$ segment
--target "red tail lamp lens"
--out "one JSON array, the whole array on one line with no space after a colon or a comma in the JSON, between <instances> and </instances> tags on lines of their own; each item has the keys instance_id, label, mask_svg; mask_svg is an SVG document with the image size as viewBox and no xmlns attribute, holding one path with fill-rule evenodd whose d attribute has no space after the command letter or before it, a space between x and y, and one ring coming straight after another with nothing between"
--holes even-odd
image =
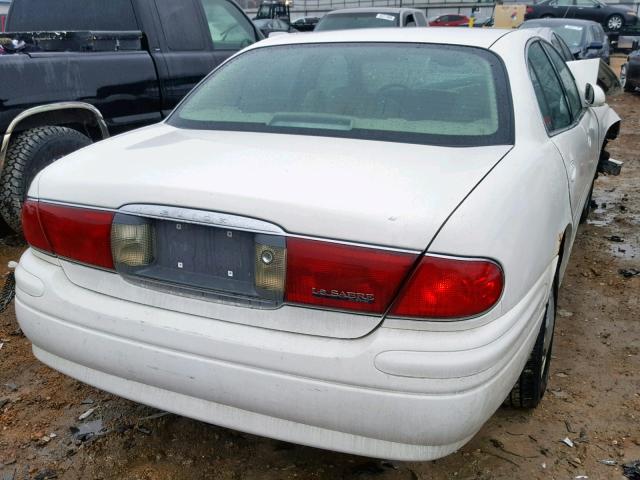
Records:
<instances>
[{"instance_id":1,"label":"red tail lamp lens","mask_svg":"<svg viewBox=\"0 0 640 480\"><path fill-rule=\"evenodd\" d=\"M287 260L286 301L290 303L309 305L375 314L381 314L386 311L401 283L416 259L416 255L333 243L293 238L287 239Z\"/></svg>"},{"instance_id":2,"label":"red tail lamp lens","mask_svg":"<svg viewBox=\"0 0 640 480\"><path fill-rule=\"evenodd\" d=\"M467 260L425 256L412 276L401 292L391 311L392 316L420 318L448 319L469 317L485 312L495 305L502 293L504 280L501 268L494 262L483 260Z\"/></svg>"},{"instance_id":3,"label":"red tail lamp lens","mask_svg":"<svg viewBox=\"0 0 640 480\"><path fill-rule=\"evenodd\" d=\"M109 269L114 269L110 241L113 213L104 211L58 205L33 201L27 201L23 210L25 236L30 245L50 252L56 255L83 263ZM39 216L40 231L36 227L36 220Z\"/></svg>"},{"instance_id":4,"label":"red tail lamp lens","mask_svg":"<svg viewBox=\"0 0 640 480\"><path fill-rule=\"evenodd\" d=\"M38 210L38 201L26 200L23 205L22 212L22 225L24 237L29 245L35 248L52 253L53 250L45 235L40 222Z\"/></svg>"}]
</instances>

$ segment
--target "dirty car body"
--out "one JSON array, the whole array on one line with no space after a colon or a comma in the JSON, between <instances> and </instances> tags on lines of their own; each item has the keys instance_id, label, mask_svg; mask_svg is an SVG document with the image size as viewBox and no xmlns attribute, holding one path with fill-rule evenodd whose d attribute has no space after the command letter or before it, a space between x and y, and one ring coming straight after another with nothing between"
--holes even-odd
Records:
<instances>
[{"instance_id":1,"label":"dirty car body","mask_svg":"<svg viewBox=\"0 0 640 480\"><path fill-rule=\"evenodd\" d=\"M306 445L383 458L428 460L445 456L468 442L507 397L546 328L554 299L594 177L601 147L620 119L605 105L595 108L582 101L587 82L583 69L571 104L559 80L574 81L565 64L554 66L547 52L552 47L532 31L387 29L317 33L271 38L241 52L209 76L164 123L116 137L70 155L43 171L32 185L23 216L29 248L16 271L18 319L40 361L72 377L130 399L218 425ZM532 75L553 74L558 90L551 104L538 104ZM547 72L535 71L526 58L535 54Z\"/></svg>"}]
</instances>

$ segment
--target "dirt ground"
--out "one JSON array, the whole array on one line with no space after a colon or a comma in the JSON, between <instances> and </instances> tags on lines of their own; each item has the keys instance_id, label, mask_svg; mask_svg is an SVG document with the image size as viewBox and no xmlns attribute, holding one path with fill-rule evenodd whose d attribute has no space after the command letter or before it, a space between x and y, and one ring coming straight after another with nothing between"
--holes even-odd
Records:
<instances>
[{"instance_id":1,"label":"dirt ground","mask_svg":"<svg viewBox=\"0 0 640 480\"><path fill-rule=\"evenodd\" d=\"M640 94L624 94L609 100L623 118L622 136L609 147L612 157L626 162L621 177L602 177L597 181L594 197L597 207L588 224L580 229L561 293L549 391L538 409L531 412L501 408L467 446L439 461L419 463L387 462L314 449L240 433L154 410L81 384L42 365L32 355L29 341L19 332L12 305L0 319L0 480L57 478L62 479L267 479L480 479L623 479L621 464L640 458L640 276L625 278L619 270L640 267ZM23 247L0 246L0 266L18 257ZM82 422L77 417L92 409L92 413ZM573 441L573 448L561 442L567 437ZM616 235L621 241L609 240Z\"/></svg>"}]
</instances>

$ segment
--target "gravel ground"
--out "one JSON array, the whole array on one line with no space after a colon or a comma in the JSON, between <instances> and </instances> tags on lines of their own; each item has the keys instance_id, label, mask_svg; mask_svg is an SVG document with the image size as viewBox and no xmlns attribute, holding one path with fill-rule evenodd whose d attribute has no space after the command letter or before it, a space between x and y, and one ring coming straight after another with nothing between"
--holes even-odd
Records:
<instances>
[{"instance_id":1,"label":"gravel ground","mask_svg":"<svg viewBox=\"0 0 640 480\"><path fill-rule=\"evenodd\" d=\"M609 149L613 157L625 161L622 177L601 177L596 183L594 199L598 205L589 222L579 232L561 294L549 390L538 410L530 412L501 408L467 446L440 461L417 463L386 462L289 444L216 427L175 415L169 415L83 385L40 364L31 354L30 343L19 331L12 306L0 318L0 461L0 479L201 479L362 479L575 479L623 479L621 464L640 458L640 276L624 279L619 270L640 267L640 94L624 94L609 100L623 118L622 135ZM24 247L0 245L0 266L18 257ZM573 448L560 441L567 437L573 441ZM612 235L620 236L621 242L610 241ZM85 420L77 420L82 413L90 413ZM94 436L84 430L99 432Z\"/></svg>"}]
</instances>

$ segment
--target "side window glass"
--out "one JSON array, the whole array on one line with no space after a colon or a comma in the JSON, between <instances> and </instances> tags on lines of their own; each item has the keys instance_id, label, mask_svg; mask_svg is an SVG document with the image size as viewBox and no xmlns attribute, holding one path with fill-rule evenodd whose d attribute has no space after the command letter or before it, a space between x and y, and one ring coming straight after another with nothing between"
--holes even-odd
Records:
<instances>
[{"instance_id":1,"label":"side window glass","mask_svg":"<svg viewBox=\"0 0 640 480\"><path fill-rule=\"evenodd\" d=\"M537 75L530 62L529 63L528 68L532 83L538 102L543 118L544 123L547 130L553 130L553 124L550 111L548 102Z\"/></svg>"},{"instance_id":2,"label":"side window glass","mask_svg":"<svg viewBox=\"0 0 640 480\"><path fill-rule=\"evenodd\" d=\"M194 28L194 18L198 18L198 14L192 1L177 2L174 0L156 0L156 3L165 37L168 44L169 49L173 51L199 51L205 49L205 44L199 28Z\"/></svg>"},{"instance_id":3,"label":"side window glass","mask_svg":"<svg viewBox=\"0 0 640 480\"><path fill-rule=\"evenodd\" d=\"M256 41L255 31L246 17L230 2L226 0L199 0L202 4L205 13L213 44L215 50L238 50L250 45Z\"/></svg>"},{"instance_id":4,"label":"side window glass","mask_svg":"<svg viewBox=\"0 0 640 480\"><path fill-rule=\"evenodd\" d=\"M413 14L410 14L406 16L405 22L405 26L408 27L414 27L416 26L416 22Z\"/></svg>"},{"instance_id":5,"label":"side window glass","mask_svg":"<svg viewBox=\"0 0 640 480\"><path fill-rule=\"evenodd\" d=\"M574 119L576 119L581 115L583 108L582 101L572 74L567 66L555 50L545 45L545 48L559 75L565 90Z\"/></svg>"},{"instance_id":6,"label":"side window glass","mask_svg":"<svg viewBox=\"0 0 640 480\"><path fill-rule=\"evenodd\" d=\"M535 42L528 48L528 57L529 69L533 73L532 80L540 108L547 128L551 131L559 130L567 127L572 123L570 110L561 84L550 61L539 42Z\"/></svg>"},{"instance_id":7,"label":"side window glass","mask_svg":"<svg viewBox=\"0 0 640 480\"><path fill-rule=\"evenodd\" d=\"M565 61L571 61L575 60L571 52L563 40L559 36L554 33L552 36L552 45L560 52L562 56Z\"/></svg>"}]
</instances>

